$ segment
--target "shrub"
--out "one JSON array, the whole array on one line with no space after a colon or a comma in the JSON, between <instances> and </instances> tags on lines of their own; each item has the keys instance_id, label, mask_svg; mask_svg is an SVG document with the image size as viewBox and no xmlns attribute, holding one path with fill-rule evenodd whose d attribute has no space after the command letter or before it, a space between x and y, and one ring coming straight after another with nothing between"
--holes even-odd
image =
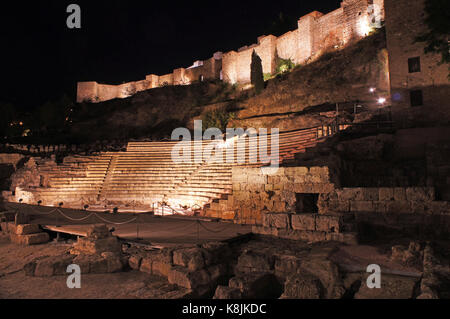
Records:
<instances>
[{"instance_id":1,"label":"shrub","mask_svg":"<svg viewBox=\"0 0 450 319\"><path fill-rule=\"evenodd\" d=\"M229 121L235 117L235 113L229 112L224 108L219 108L221 109L217 109L210 111L209 111L202 116L203 125L203 129L205 130L209 128L218 128L223 131L225 131Z\"/></svg>"},{"instance_id":2,"label":"shrub","mask_svg":"<svg viewBox=\"0 0 450 319\"><path fill-rule=\"evenodd\" d=\"M291 59L285 59L279 58L277 65L277 73L285 73L291 71L293 68L294 70L295 65L292 61Z\"/></svg>"}]
</instances>

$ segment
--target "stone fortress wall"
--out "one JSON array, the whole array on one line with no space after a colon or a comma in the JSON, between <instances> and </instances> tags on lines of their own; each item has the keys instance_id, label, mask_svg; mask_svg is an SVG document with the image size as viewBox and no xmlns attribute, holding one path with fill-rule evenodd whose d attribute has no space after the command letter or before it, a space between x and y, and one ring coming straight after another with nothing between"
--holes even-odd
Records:
<instances>
[{"instance_id":1,"label":"stone fortress wall","mask_svg":"<svg viewBox=\"0 0 450 319\"><path fill-rule=\"evenodd\" d=\"M172 73L164 75L147 75L145 80L117 85L108 85L95 82L79 82L77 89L77 102L100 102L118 98L125 98L133 95L137 92L168 85L187 85L197 81L212 79L217 79L233 84L245 84L250 82L250 72L251 56L254 49L261 59L264 73L275 74L277 58L290 59L297 64L308 63L316 59L326 51L339 49L368 35L375 17L376 21L384 20L384 0L343 0L340 8L326 14L315 11L300 18L298 22L298 29L289 32L279 37L271 35L258 37L257 43L226 53L216 52L212 58L202 61L196 61L191 67L175 69Z\"/></svg>"}]
</instances>

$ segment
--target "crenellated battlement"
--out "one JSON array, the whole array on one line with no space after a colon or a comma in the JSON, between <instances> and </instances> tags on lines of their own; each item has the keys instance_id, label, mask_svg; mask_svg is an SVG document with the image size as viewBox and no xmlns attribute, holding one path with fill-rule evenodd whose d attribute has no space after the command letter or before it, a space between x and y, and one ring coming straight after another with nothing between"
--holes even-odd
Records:
<instances>
[{"instance_id":1,"label":"crenellated battlement","mask_svg":"<svg viewBox=\"0 0 450 319\"><path fill-rule=\"evenodd\" d=\"M140 91L171 85L186 85L199 81L217 79L233 84L245 84L250 82L250 72L251 56L254 49L262 61L263 71L266 75L276 73L277 58L289 59L296 64L310 63L326 52L340 49L351 43L367 36L372 29L376 27L378 22L384 19L384 0L343 0L340 8L326 14L314 11L298 19L298 29L288 32L278 37L271 35L259 36L256 43L225 53L217 52L209 59L202 61L196 61L189 68L177 68L172 73L164 75L147 75L145 80L117 85L108 85L95 82L79 82L77 90L77 102L100 102L118 98L126 98Z\"/></svg>"}]
</instances>

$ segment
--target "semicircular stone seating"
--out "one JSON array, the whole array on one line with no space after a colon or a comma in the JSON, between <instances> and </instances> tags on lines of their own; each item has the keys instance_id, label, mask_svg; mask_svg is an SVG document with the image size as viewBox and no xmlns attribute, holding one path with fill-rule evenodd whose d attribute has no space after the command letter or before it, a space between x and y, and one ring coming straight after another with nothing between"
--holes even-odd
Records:
<instances>
[{"instance_id":1,"label":"semicircular stone seating","mask_svg":"<svg viewBox=\"0 0 450 319\"><path fill-rule=\"evenodd\" d=\"M125 152L107 152L94 156L74 156L66 157L61 165L50 164L44 161L37 161L39 173L46 176L48 181L44 187L30 187L27 191L33 192L33 201L41 200L43 205L56 205L63 201L64 207L81 208L85 205L89 205L91 209L117 206L122 210L148 211L156 205L163 202L175 208L183 207L205 209L214 212L214 205L227 198L232 192L232 166L265 166L270 161L284 163L294 159L294 155L314 146L324 138L323 127L278 133L278 155L271 143L275 142L271 134L230 139L225 142L218 142L215 148L211 148L211 141L186 142L183 147L190 152L180 153L186 156L182 162L172 160L173 147L180 146L179 141L153 142L129 142ZM205 149L213 149L211 157L205 156ZM267 143L260 143L264 139Z\"/></svg>"}]
</instances>

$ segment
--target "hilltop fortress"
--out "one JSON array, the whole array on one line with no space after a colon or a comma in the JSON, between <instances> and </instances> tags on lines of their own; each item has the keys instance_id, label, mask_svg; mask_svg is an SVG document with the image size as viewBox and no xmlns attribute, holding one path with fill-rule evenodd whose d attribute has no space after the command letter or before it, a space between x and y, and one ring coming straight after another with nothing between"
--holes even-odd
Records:
<instances>
[{"instance_id":1,"label":"hilltop fortress","mask_svg":"<svg viewBox=\"0 0 450 319\"><path fill-rule=\"evenodd\" d=\"M325 52L340 49L368 35L373 27L378 25L384 18L384 0L343 0L339 8L327 14L314 11L300 18L297 29L286 33L279 37L271 35L259 36L256 44L245 46L237 50L224 53L218 51L209 59L202 61L196 61L191 67L175 69L172 73L158 76L153 74L147 75L145 80L115 85L100 84L96 82L79 82L77 88L77 102L101 102L117 98L125 98L131 96L140 91L170 85L188 85L194 82L199 81L219 79L232 84L245 84L250 82L250 72L251 56L254 49L262 61L263 73L272 74L276 73L277 58L289 59L296 64L304 64L313 61Z\"/></svg>"}]
</instances>

